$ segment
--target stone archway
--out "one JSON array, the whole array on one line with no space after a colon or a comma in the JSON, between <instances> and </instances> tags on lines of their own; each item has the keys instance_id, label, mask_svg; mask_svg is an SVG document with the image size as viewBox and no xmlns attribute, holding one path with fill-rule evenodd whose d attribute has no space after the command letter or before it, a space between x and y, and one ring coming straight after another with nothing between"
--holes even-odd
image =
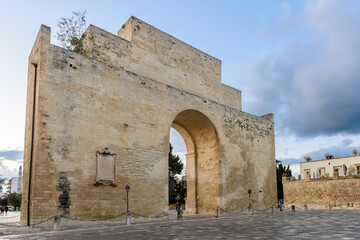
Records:
<instances>
[{"instance_id":1,"label":"stone archway","mask_svg":"<svg viewBox=\"0 0 360 240\"><path fill-rule=\"evenodd\" d=\"M220 201L219 182L220 178L219 163L220 150L217 132L212 122L202 113L196 110L185 110L178 114L173 121L172 128L178 131L183 138L185 142L187 150L186 159L187 189L186 212L190 214L205 213L213 213L219 205Z\"/></svg>"},{"instance_id":2,"label":"stone archway","mask_svg":"<svg viewBox=\"0 0 360 240\"><path fill-rule=\"evenodd\" d=\"M51 28L42 25L29 58L29 65L23 172L23 194L21 223L29 225L43 221L53 216L62 214L59 186L67 179L70 218L98 220L105 218L120 220L127 208L127 195L124 185L131 185L129 211L151 218L168 214L168 170L169 132L171 126L183 136L187 146L188 202L188 213L213 213L217 207L227 210L241 209L248 205L248 190L252 189L251 203L255 208L264 209L276 203L276 175L274 122L273 115L256 116L242 111L241 91L221 84L221 61L195 48L132 16L121 28L116 36L92 25L86 30L84 41L87 56L50 44Z\"/></svg>"}]
</instances>

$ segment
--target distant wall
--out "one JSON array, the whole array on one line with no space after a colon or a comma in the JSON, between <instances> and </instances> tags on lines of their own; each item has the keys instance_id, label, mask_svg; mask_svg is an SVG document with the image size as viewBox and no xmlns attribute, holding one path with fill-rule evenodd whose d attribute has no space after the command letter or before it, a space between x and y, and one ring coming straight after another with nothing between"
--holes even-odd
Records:
<instances>
[{"instance_id":1,"label":"distant wall","mask_svg":"<svg viewBox=\"0 0 360 240\"><path fill-rule=\"evenodd\" d=\"M354 208L360 208L360 195L359 191L360 185L360 178L347 177L338 179L334 178L310 180L309 177L307 180L287 181L285 176L283 180L284 201L285 207L289 207L292 205L303 208L306 203L309 209L326 209L330 204L330 208L337 207L346 208L349 202L351 207L353 202Z\"/></svg>"}]
</instances>

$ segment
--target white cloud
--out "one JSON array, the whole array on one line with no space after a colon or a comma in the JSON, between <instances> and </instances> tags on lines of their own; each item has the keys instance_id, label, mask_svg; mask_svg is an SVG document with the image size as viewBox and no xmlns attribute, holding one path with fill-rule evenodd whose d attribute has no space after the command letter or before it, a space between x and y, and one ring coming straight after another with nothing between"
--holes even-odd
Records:
<instances>
[{"instance_id":1,"label":"white cloud","mask_svg":"<svg viewBox=\"0 0 360 240\"><path fill-rule=\"evenodd\" d=\"M271 50L263 51L252 57L247 66L243 69L245 86L243 90L244 98L244 106L247 106L246 110L260 115L270 112L275 112L275 118L277 126L276 130L284 133L285 129L301 137L312 137L322 135L332 135L340 133L360 133L360 125L358 119L360 119L360 99L358 95L358 88L360 76L360 57L358 53L360 48L360 11L352 1L330 1L312 0L306 2L305 7L301 14L293 17L300 20L297 24L308 27L308 39L297 39L290 42L286 40L279 42L277 47Z\"/></svg>"},{"instance_id":2,"label":"white cloud","mask_svg":"<svg viewBox=\"0 0 360 240\"><path fill-rule=\"evenodd\" d=\"M186 159L185 155L187 152L186 146L184 141L182 137L175 129L171 128L170 133L170 142L173 147L173 154L175 155L179 155L180 158L184 165L183 173L186 169Z\"/></svg>"},{"instance_id":3,"label":"white cloud","mask_svg":"<svg viewBox=\"0 0 360 240\"><path fill-rule=\"evenodd\" d=\"M300 176L300 165L298 164L294 164L289 166L291 167L290 168L292 172L292 176L296 177L297 178L299 174Z\"/></svg>"},{"instance_id":4,"label":"white cloud","mask_svg":"<svg viewBox=\"0 0 360 240\"><path fill-rule=\"evenodd\" d=\"M23 151L15 150L1 150L0 153L0 175L5 178L17 177L18 173L19 167L23 165Z\"/></svg>"},{"instance_id":5,"label":"white cloud","mask_svg":"<svg viewBox=\"0 0 360 240\"><path fill-rule=\"evenodd\" d=\"M8 177L12 176L13 177L18 175L19 167L23 165L22 160L20 159L16 161L11 160L7 160L3 158L0 158L0 172L1 172L3 177Z\"/></svg>"}]
</instances>

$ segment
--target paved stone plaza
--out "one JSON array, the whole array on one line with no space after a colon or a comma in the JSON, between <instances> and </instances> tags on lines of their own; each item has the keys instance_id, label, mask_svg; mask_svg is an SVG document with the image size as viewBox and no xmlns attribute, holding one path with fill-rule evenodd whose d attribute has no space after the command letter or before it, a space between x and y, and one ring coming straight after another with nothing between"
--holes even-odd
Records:
<instances>
[{"instance_id":1,"label":"paved stone plaza","mask_svg":"<svg viewBox=\"0 0 360 240\"><path fill-rule=\"evenodd\" d=\"M7 215L0 215L0 224L5 223L10 223L19 222L20 220L20 212L18 211L8 211Z\"/></svg>"},{"instance_id":2,"label":"paved stone plaza","mask_svg":"<svg viewBox=\"0 0 360 240\"><path fill-rule=\"evenodd\" d=\"M0 238L3 239L360 239L360 211L298 211L294 213L286 211L284 212L268 213L261 213L257 212L250 216L243 214L234 214L222 217L218 219L210 216L190 216L181 221L173 219L166 219L136 223L129 226L124 225L123 223L91 224L79 226L66 226L60 231L52 231L48 228L25 228L0 226Z\"/></svg>"}]
</instances>

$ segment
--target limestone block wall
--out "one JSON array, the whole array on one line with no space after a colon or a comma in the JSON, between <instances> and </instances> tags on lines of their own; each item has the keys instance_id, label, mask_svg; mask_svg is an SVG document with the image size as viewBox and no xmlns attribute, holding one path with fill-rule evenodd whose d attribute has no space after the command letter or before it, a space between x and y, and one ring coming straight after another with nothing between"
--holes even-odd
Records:
<instances>
[{"instance_id":1,"label":"limestone block wall","mask_svg":"<svg viewBox=\"0 0 360 240\"><path fill-rule=\"evenodd\" d=\"M87 36L84 43L87 47L87 51L90 56L113 65L118 66L146 77L200 96L232 107L241 110L241 91L230 87L221 83L221 61L173 37L134 17L131 17L118 32L118 36L112 34L106 31L92 25L89 26L86 32Z\"/></svg>"},{"instance_id":2,"label":"limestone block wall","mask_svg":"<svg viewBox=\"0 0 360 240\"><path fill-rule=\"evenodd\" d=\"M39 32L32 49L29 57L28 70L27 90L26 107L26 120L25 131L24 148L22 188L22 209L21 213L22 217L22 222L26 222L28 214L27 201L29 194L29 185L33 185L34 181L34 172L33 170L30 178L30 158L37 158L37 151L32 151L36 146L39 140L39 131L40 127L39 122L33 123L33 119L39 118L39 111L37 111L39 107L39 93L38 82L35 86L34 79L35 81L35 68L34 64L35 62L38 75L44 70L40 68L40 58L44 55L46 51L46 47L50 41L50 28L42 25ZM34 196L33 192L31 192L30 197L33 198Z\"/></svg>"},{"instance_id":3,"label":"limestone block wall","mask_svg":"<svg viewBox=\"0 0 360 240\"><path fill-rule=\"evenodd\" d=\"M222 95L214 85L223 86L218 82L216 70L212 78L203 76L211 73L193 66L183 66L185 73L200 71L197 76L202 76L203 80L195 78L194 82L198 81L190 91L186 84L175 82L175 78L171 78L172 73L164 70L169 79L158 73L159 69L153 69L144 65L148 72L146 77L135 66L139 64L133 59L142 59L147 57L134 51L128 57L126 53L129 40L121 40L103 48L107 54L100 54L96 57L78 54L50 44L50 28L42 26L28 61L38 63L35 115L32 114L32 85L34 69L29 65L27 113L24 159L23 196L21 222L27 224L27 218L33 224L49 217L66 213L69 217L81 219L98 219L114 216L126 211L126 192L123 187L127 184L131 185L129 210L142 215L157 216L168 213L168 159L170 127L175 123L183 127L193 143L193 155L197 173L193 185L195 189L193 197L197 213L214 213L217 207L232 210L245 207L248 203L247 189L253 189L252 202L253 206L260 209L276 204L276 172L273 117L271 114L259 117L241 111L241 103L230 95ZM102 152L106 148L115 155L115 186L96 184L96 152ZM162 57L160 52L154 55L148 55L148 63L157 62L156 56ZM197 89L205 78L210 82L209 88ZM131 35L130 41L134 40L137 33L129 30L123 35ZM31 151L32 121L34 115L34 139ZM31 182L29 182L30 156L32 156ZM204 58L205 54L193 49L195 55ZM239 92L225 86L225 92ZM216 61L208 66L218 67ZM156 40L155 44L165 44L160 40ZM30 185L30 202L27 194ZM195 114L184 115L188 111ZM113 37L118 41L121 37Z\"/></svg>"},{"instance_id":4,"label":"limestone block wall","mask_svg":"<svg viewBox=\"0 0 360 240\"><path fill-rule=\"evenodd\" d=\"M360 208L360 196L358 190L360 186L360 178L345 177L337 179L330 178L326 179L313 179L290 181L283 180L284 200L285 207L290 207L294 205L304 209L304 204L307 204L309 209L327 209L330 205L330 208L338 207L347 208L349 204L356 208Z\"/></svg>"}]
</instances>

